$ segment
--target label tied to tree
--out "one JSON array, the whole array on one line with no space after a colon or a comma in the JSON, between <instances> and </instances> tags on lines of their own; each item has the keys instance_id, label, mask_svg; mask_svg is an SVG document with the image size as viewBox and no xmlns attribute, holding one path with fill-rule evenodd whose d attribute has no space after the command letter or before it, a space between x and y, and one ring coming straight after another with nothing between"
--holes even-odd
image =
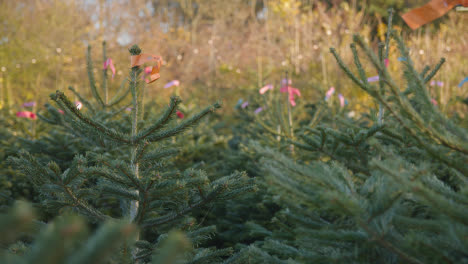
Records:
<instances>
[{"instance_id":1,"label":"label tied to tree","mask_svg":"<svg viewBox=\"0 0 468 264\"><path fill-rule=\"evenodd\" d=\"M468 0L431 0L430 2L421 7L412 10L402 15L402 17L409 27L414 30L425 24L426 24L442 16L456 6L461 5L464 7L468 7Z\"/></svg>"},{"instance_id":2,"label":"label tied to tree","mask_svg":"<svg viewBox=\"0 0 468 264\"><path fill-rule=\"evenodd\" d=\"M151 83L155 81L160 78L160 74L159 74L162 63L162 58L163 57L150 54L142 54L138 55L135 55L131 56L131 67L140 66L141 66L146 63L152 63L156 62L156 66L149 66L151 67L151 71L149 73L149 79L146 80L147 83Z\"/></svg>"}]
</instances>

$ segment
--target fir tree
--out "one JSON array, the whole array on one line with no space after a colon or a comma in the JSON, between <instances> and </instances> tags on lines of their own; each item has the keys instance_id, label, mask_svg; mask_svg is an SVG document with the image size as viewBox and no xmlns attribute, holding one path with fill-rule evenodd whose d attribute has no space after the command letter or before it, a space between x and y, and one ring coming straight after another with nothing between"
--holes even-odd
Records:
<instances>
[{"instance_id":1,"label":"fir tree","mask_svg":"<svg viewBox=\"0 0 468 264\"><path fill-rule=\"evenodd\" d=\"M253 142L250 148L263 157L259 163L269 190L283 208L272 220L277 226L251 225L253 232L263 232L265 239L243 249L232 263L240 263L247 258L253 263L261 263L266 259L273 263L467 263L468 244L464 238L468 235L467 215L467 158L466 147L468 135L464 120L453 120L448 116L443 115L432 102L426 85L437 73L443 63L444 59L432 69L427 67L421 71L416 70L401 37L389 27L387 44L380 44L377 54L358 36L354 36L354 42L351 46L357 71L355 75L334 50L330 49L340 66L354 83L374 98L382 107L362 116L360 120L338 117L334 127L323 122L317 126L303 126L297 140L289 141L297 147L295 155L280 152L272 147ZM405 90L399 87L385 65L390 40L395 42L406 61L402 62L406 84ZM363 56L358 53L359 46L379 73L380 81L377 86L369 83L362 65Z\"/></svg>"},{"instance_id":2,"label":"fir tree","mask_svg":"<svg viewBox=\"0 0 468 264\"><path fill-rule=\"evenodd\" d=\"M237 172L211 180L206 173L200 170L188 169L181 171L171 166L170 157L178 153L177 149L170 147L166 140L189 128L221 106L218 102L178 123L171 122L181 101L178 97L172 97L170 103L157 118L142 119L144 86L141 80L142 69L138 66L132 67L128 79L128 88L132 101L132 110L129 127L117 117L116 112L108 114L105 110L114 106L100 97L92 71L91 60L88 60L88 73L92 92L98 104L97 108L80 96L80 100L87 106L88 112L80 111L63 92L58 91L50 97L65 114L63 116L49 107L56 120L47 119L53 123L61 124L84 143L89 144L86 155L80 154L76 155L68 167L63 169L51 160L45 167L42 162L29 153L24 151L15 158L10 158L11 163L29 177L41 194L42 205L52 211L73 210L87 217L90 221L99 223L116 219L122 219L135 225L139 228L138 240L132 250L132 262L140 263L150 261L153 254L161 255L161 245L166 239L168 231L174 228L183 229L195 248L184 256L185 261L191 261L197 263L213 263L230 254L231 248L215 249L198 247L215 232L215 226L199 227L194 219L189 216L191 212L208 204L238 195L253 188L252 181L243 173ZM129 49L131 55L140 55L141 49L135 45ZM102 87L107 87L104 80Z\"/></svg>"}]
</instances>

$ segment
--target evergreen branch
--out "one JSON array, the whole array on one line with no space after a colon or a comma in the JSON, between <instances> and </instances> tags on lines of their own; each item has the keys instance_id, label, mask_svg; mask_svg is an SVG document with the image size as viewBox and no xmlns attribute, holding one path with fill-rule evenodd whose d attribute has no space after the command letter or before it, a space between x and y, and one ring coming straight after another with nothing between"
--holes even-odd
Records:
<instances>
[{"instance_id":1,"label":"evergreen branch","mask_svg":"<svg viewBox=\"0 0 468 264\"><path fill-rule=\"evenodd\" d=\"M272 256L263 250L260 249L253 244L251 245L243 249L238 253L224 262L224 264L237 264L252 263L252 259L257 260L258 264L259 263L283 264L286 262L280 259L275 256ZM292 260L290 260L291 264L297 264ZM342 258L339 259L342 261ZM314 263L314 261L311 262Z\"/></svg>"},{"instance_id":2,"label":"evergreen branch","mask_svg":"<svg viewBox=\"0 0 468 264\"><path fill-rule=\"evenodd\" d=\"M402 191L398 191L392 194L389 201L384 205L386 206L382 206L373 212L372 213L367 220L368 225L369 224L376 218L380 215L384 214L386 212L390 209L396 204L401 201L400 197L404 194Z\"/></svg>"},{"instance_id":3,"label":"evergreen branch","mask_svg":"<svg viewBox=\"0 0 468 264\"><path fill-rule=\"evenodd\" d=\"M86 202L80 199L73 193L72 189L67 186L62 184L61 186L68 195L73 201L74 202L73 206L76 206L82 209L87 212L90 216L92 216L101 221L107 220L112 218L108 216L103 214L99 211L91 206Z\"/></svg>"},{"instance_id":4,"label":"evergreen branch","mask_svg":"<svg viewBox=\"0 0 468 264\"><path fill-rule=\"evenodd\" d=\"M362 83L363 81L365 85L368 85L368 82L366 74L363 68L359 58L355 43L351 43L350 46L353 56L355 65L358 70L358 72L360 76Z\"/></svg>"},{"instance_id":5,"label":"evergreen branch","mask_svg":"<svg viewBox=\"0 0 468 264\"><path fill-rule=\"evenodd\" d=\"M447 230L446 223L442 222L442 223L437 220L439 219L427 219L411 217L399 215L397 215L393 218L393 222L400 226L405 226L420 231L438 233L442 233L447 232Z\"/></svg>"},{"instance_id":6,"label":"evergreen branch","mask_svg":"<svg viewBox=\"0 0 468 264\"><path fill-rule=\"evenodd\" d=\"M174 115L176 111L177 107L180 103L181 101L179 97L173 96L171 99L169 107L167 107L165 111L162 115L154 124L143 131L140 132L133 140L133 142L138 142L145 138L149 136L156 131L161 128L169 122Z\"/></svg>"},{"instance_id":7,"label":"evergreen branch","mask_svg":"<svg viewBox=\"0 0 468 264\"><path fill-rule=\"evenodd\" d=\"M397 42L397 44L401 54L406 58L406 70L410 75L412 79L415 83L417 88L418 88L418 93L422 95L424 99L424 103L430 104L430 96L425 86L426 81L422 78L416 70L415 71L414 65L409 54L409 52L405 46L403 41L399 35L392 31L392 35ZM446 59L442 59L440 63L438 64L438 68L434 69L432 72L434 75L439 70L445 60Z\"/></svg>"},{"instance_id":8,"label":"evergreen branch","mask_svg":"<svg viewBox=\"0 0 468 264\"><path fill-rule=\"evenodd\" d=\"M468 145L464 141L457 142L450 138L443 135L438 131L431 127L427 125L427 122L423 120L421 116L412 108L410 103L406 99L405 101L399 96L397 96L398 101L401 108L406 114L405 116L407 117L416 124L418 128L428 136L433 139L438 143L443 145L449 148L468 155ZM445 118L442 118L440 113L432 112L436 114L440 121L446 123L450 127L455 130L459 136L464 136L463 131L457 131L461 128L455 128L451 122ZM392 89L397 90L397 85L392 81L386 82ZM396 115L396 111L393 111L394 116L403 124L401 118ZM386 104L387 109L390 109L390 105ZM385 104L383 99L380 99L381 102ZM416 133L412 133L416 138ZM406 124L404 126L410 128Z\"/></svg>"},{"instance_id":9,"label":"evergreen branch","mask_svg":"<svg viewBox=\"0 0 468 264\"><path fill-rule=\"evenodd\" d=\"M108 69L103 67L102 71L103 73L102 84L102 88L104 91L104 106L108 106L108 96L107 77L107 73ZM107 59L106 52L106 43L104 40L102 44L103 52L103 63L105 63Z\"/></svg>"},{"instance_id":10,"label":"evergreen branch","mask_svg":"<svg viewBox=\"0 0 468 264\"><path fill-rule=\"evenodd\" d=\"M53 120L47 118L41 114L40 113L36 113L36 114L40 120L41 120L52 125L56 125L57 123Z\"/></svg>"},{"instance_id":11,"label":"evergreen branch","mask_svg":"<svg viewBox=\"0 0 468 264\"><path fill-rule=\"evenodd\" d=\"M391 243L385 240L379 235L368 227L365 223L359 220L359 226L365 230L372 238L375 241L385 248L389 250L397 255L403 260L407 263L414 264L424 264L424 263L415 258L412 257L407 254L401 250Z\"/></svg>"},{"instance_id":12,"label":"evergreen branch","mask_svg":"<svg viewBox=\"0 0 468 264\"><path fill-rule=\"evenodd\" d=\"M143 190L143 189L140 183L140 180L134 173L127 171L125 167L123 166L116 166L116 168L132 182L135 188L136 188L139 190Z\"/></svg>"},{"instance_id":13,"label":"evergreen branch","mask_svg":"<svg viewBox=\"0 0 468 264\"><path fill-rule=\"evenodd\" d=\"M313 117L308 125L310 127L315 127L321 120L323 116L321 115L323 110L327 108L326 107L325 104L320 104L316 112L315 112Z\"/></svg>"},{"instance_id":14,"label":"evergreen branch","mask_svg":"<svg viewBox=\"0 0 468 264\"><path fill-rule=\"evenodd\" d=\"M112 170L117 169L128 181L111 173L101 174L102 170L98 168L95 172L96 173L116 182L118 182L124 185L132 185L139 190L143 190L142 185L141 187L140 181L133 173L128 171L125 165L125 162L118 160L115 161L111 164L103 160L99 161Z\"/></svg>"},{"instance_id":15,"label":"evergreen branch","mask_svg":"<svg viewBox=\"0 0 468 264\"><path fill-rule=\"evenodd\" d=\"M93 66L91 51L91 46L88 46L87 59L87 65L88 77L90 84L91 91L93 95L101 106L104 107L105 105L97 90L95 79L94 77Z\"/></svg>"},{"instance_id":16,"label":"evergreen branch","mask_svg":"<svg viewBox=\"0 0 468 264\"><path fill-rule=\"evenodd\" d=\"M307 150L312 152L320 150L318 148L314 148L309 144L306 145L296 141L290 141L289 143L293 144L298 147L302 149Z\"/></svg>"},{"instance_id":17,"label":"evergreen branch","mask_svg":"<svg viewBox=\"0 0 468 264\"><path fill-rule=\"evenodd\" d=\"M389 16L387 27L387 31L385 45L385 54L384 59L388 59L389 58L390 44L391 35L393 24L393 8L389 8L388 10Z\"/></svg>"},{"instance_id":18,"label":"evergreen branch","mask_svg":"<svg viewBox=\"0 0 468 264\"><path fill-rule=\"evenodd\" d=\"M54 178L50 176L51 172L45 168L27 151L21 150L18 158L12 156L8 157L8 163L17 168L25 174L35 185L40 186L50 181Z\"/></svg>"},{"instance_id":19,"label":"evergreen branch","mask_svg":"<svg viewBox=\"0 0 468 264\"><path fill-rule=\"evenodd\" d=\"M209 226L203 227L187 233L187 236L195 247L196 247L205 242L209 240L216 232L216 226L212 225L213 226Z\"/></svg>"},{"instance_id":20,"label":"evergreen branch","mask_svg":"<svg viewBox=\"0 0 468 264\"><path fill-rule=\"evenodd\" d=\"M354 142L354 145L357 146L361 145L364 141L368 139L377 133L385 128L385 125L381 125L375 124L377 125L374 125L368 129L359 132Z\"/></svg>"},{"instance_id":21,"label":"evergreen branch","mask_svg":"<svg viewBox=\"0 0 468 264\"><path fill-rule=\"evenodd\" d=\"M86 160L83 156L79 155L78 155L74 157L72 164L69 169L68 169L62 174L61 179L64 184L67 185L82 173L84 172L84 169L81 167L86 164Z\"/></svg>"},{"instance_id":22,"label":"evergreen branch","mask_svg":"<svg viewBox=\"0 0 468 264\"><path fill-rule=\"evenodd\" d=\"M46 193L50 194L59 195L64 192L61 186L53 183L46 183L39 187L39 188L42 193Z\"/></svg>"},{"instance_id":23,"label":"evergreen branch","mask_svg":"<svg viewBox=\"0 0 468 264\"><path fill-rule=\"evenodd\" d=\"M322 144L315 140L315 139L305 135L299 135L300 138L310 146L312 146L314 148L318 150L322 146L323 146Z\"/></svg>"},{"instance_id":24,"label":"evergreen branch","mask_svg":"<svg viewBox=\"0 0 468 264\"><path fill-rule=\"evenodd\" d=\"M437 64L433 70L425 77L424 78L424 83L428 83L436 74L440 69L445 62L446 60L445 58L441 58L441 60Z\"/></svg>"},{"instance_id":25,"label":"evergreen branch","mask_svg":"<svg viewBox=\"0 0 468 264\"><path fill-rule=\"evenodd\" d=\"M80 95L72 86L68 86L70 87L68 89L73 92L72 93L76 95L80 101L81 102L94 114L95 112L95 110L91 103Z\"/></svg>"},{"instance_id":26,"label":"evergreen branch","mask_svg":"<svg viewBox=\"0 0 468 264\"><path fill-rule=\"evenodd\" d=\"M465 154L468 154L468 147L464 147L465 144L460 145L450 139L443 136L438 132L433 129L427 127L426 123L417 113L414 109L410 107L411 104L405 99L401 97L398 87L390 77L387 70L382 68L382 67L375 55L369 47L363 40L362 38L357 35L353 38L355 42L359 44L374 65L384 76L386 82L389 86L397 99L399 104L408 114L412 121L416 123L420 129L426 132L426 134L435 139L445 146ZM396 39L403 56L407 57L407 67L410 73L417 81L418 91L421 91L426 99L425 101L429 103L429 97L424 87L424 84L419 75L415 71L407 50L404 46L403 42L400 37L393 32L392 35ZM333 49L332 51L338 63L345 72L351 74L350 76L353 80L357 80L357 77L353 79L352 74L347 68ZM379 101L385 104L378 94L369 93L381 99ZM389 107L387 103L387 108Z\"/></svg>"},{"instance_id":27,"label":"evergreen branch","mask_svg":"<svg viewBox=\"0 0 468 264\"><path fill-rule=\"evenodd\" d=\"M48 112L52 115L53 119L54 120L48 120L51 121L51 124L56 125L61 125L65 126L65 124L64 115L60 114L57 108L56 108L49 104L45 104L45 106Z\"/></svg>"},{"instance_id":28,"label":"evergreen branch","mask_svg":"<svg viewBox=\"0 0 468 264\"><path fill-rule=\"evenodd\" d=\"M424 77L430 69L430 66L426 65L421 72L420 75L422 78L426 78Z\"/></svg>"},{"instance_id":29,"label":"evergreen branch","mask_svg":"<svg viewBox=\"0 0 468 264\"><path fill-rule=\"evenodd\" d=\"M177 212L171 213L167 215L160 217L156 218L152 218L144 220L141 225L144 227L152 227L162 225L170 222L190 212L195 209L203 206L212 201L228 187L226 183L225 185L218 186L216 189L208 194L205 199L202 199L187 207Z\"/></svg>"},{"instance_id":30,"label":"evergreen branch","mask_svg":"<svg viewBox=\"0 0 468 264\"><path fill-rule=\"evenodd\" d=\"M464 225L468 225L468 220L466 210L463 210L464 206L462 204L454 202L453 199L447 197L425 187L417 181L414 181L414 179L403 179L402 176L384 164L380 161L373 160L373 164L372 165L389 175L400 183L408 187L408 191L412 193L417 195L425 200L425 203L429 205L443 213L444 215L456 220Z\"/></svg>"},{"instance_id":31,"label":"evergreen branch","mask_svg":"<svg viewBox=\"0 0 468 264\"><path fill-rule=\"evenodd\" d=\"M332 152L326 150L323 146L314 148L314 144L315 144L319 145L309 137L302 135L303 136L299 136L307 143L307 145L299 143L300 142L290 141L290 142L298 147L302 149L307 150L312 152L317 151L340 163L347 167L353 171L358 172L360 172L366 175L366 176L370 176L371 174L368 168L359 164L353 160L349 160L336 155Z\"/></svg>"},{"instance_id":32,"label":"evergreen branch","mask_svg":"<svg viewBox=\"0 0 468 264\"><path fill-rule=\"evenodd\" d=\"M149 146L149 142L147 141L145 141L139 144L138 145L136 149L136 156L135 158L136 162L140 162L140 160L146 151L148 146Z\"/></svg>"},{"instance_id":33,"label":"evergreen branch","mask_svg":"<svg viewBox=\"0 0 468 264\"><path fill-rule=\"evenodd\" d=\"M141 249L148 249L152 250L154 246L153 243L150 242L145 240L139 240L135 242L135 246Z\"/></svg>"},{"instance_id":34,"label":"evergreen branch","mask_svg":"<svg viewBox=\"0 0 468 264\"><path fill-rule=\"evenodd\" d=\"M201 255L196 254L198 255L189 263L192 264L214 263L220 261L227 256L231 256L233 252L232 248L222 248L224 249L219 249L209 250L211 251L206 250L204 251L208 251L206 253Z\"/></svg>"},{"instance_id":35,"label":"evergreen branch","mask_svg":"<svg viewBox=\"0 0 468 264\"><path fill-rule=\"evenodd\" d=\"M81 123L99 132L103 135L107 137L112 140L127 144L131 144L131 142L125 138L125 136L120 133L113 130L109 129L103 125L96 122L84 116L68 99L63 92L57 90L55 95L51 95L51 99L55 101L66 109L70 112L81 121Z\"/></svg>"},{"instance_id":36,"label":"evergreen branch","mask_svg":"<svg viewBox=\"0 0 468 264\"><path fill-rule=\"evenodd\" d=\"M286 128L287 126L285 119L283 115L283 111L282 110L283 104L281 100L277 103L276 111L276 115L278 118L278 124L280 124L281 128Z\"/></svg>"},{"instance_id":37,"label":"evergreen branch","mask_svg":"<svg viewBox=\"0 0 468 264\"><path fill-rule=\"evenodd\" d=\"M271 128L266 124L260 118L256 118L256 121L258 124L259 125L269 133L275 136L286 137L284 138L289 138L289 135L281 133L279 133Z\"/></svg>"},{"instance_id":38,"label":"evergreen branch","mask_svg":"<svg viewBox=\"0 0 468 264\"><path fill-rule=\"evenodd\" d=\"M148 141L153 142L168 138L175 135L180 133L184 130L192 126L198 122L203 118L217 109L221 107L220 103L215 103L215 104L206 108L200 112L189 119L180 123L180 124L175 127L172 128L147 137Z\"/></svg>"},{"instance_id":39,"label":"evergreen branch","mask_svg":"<svg viewBox=\"0 0 468 264\"><path fill-rule=\"evenodd\" d=\"M138 249L138 253L135 255L134 259L136 260L135 263L139 263L139 260L144 259L151 257L151 256L154 252L153 253L153 249L149 249L146 248L142 249Z\"/></svg>"},{"instance_id":40,"label":"evergreen branch","mask_svg":"<svg viewBox=\"0 0 468 264\"><path fill-rule=\"evenodd\" d=\"M95 186L91 186L88 188L84 187L87 185L81 185L84 186L79 188L75 193L77 198L82 199L87 201L89 200L94 201L98 199L101 193L97 192Z\"/></svg>"},{"instance_id":41,"label":"evergreen branch","mask_svg":"<svg viewBox=\"0 0 468 264\"><path fill-rule=\"evenodd\" d=\"M379 42L378 47L378 56L383 69L385 69L386 68L384 54L385 44ZM382 72L380 71L378 72L379 80L379 86L380 90L379 90L382 95L386 94L385 93L384 84L385 86L384 78L381 76L384 76ZM378 116L378 124L382 124L383 122L383 110L382 105L383 104L379 103ZM389 34L390 33L388 29L387 34L387 38Z\"/></svg>"},{"instance_id":42,"label":"evergreen branch","mask_svg":"<svg viewBox=\"0 0 468 264\"><path fill-rule=\"evenodd\" d=\"M100 176L112 182L120 184L125 186L132 185L132 181L129 181L122 177L118 176L104 168L100 167L90 167L86 169L85 173L89 175Z\"/></svg>"},{"instance_id":43,"label":"evergreen branch","mask_svg":"<svg viewBox=\"0 0 468 264\"><path fill-rule=\"evenodd\" d=\"M381 63L385 68L384 60L385 44L381 42L379 42L378 45L378 57Z\"/></svg>"},{"instance_id":44,"label":"evergreen branch","mask_svg":"<svg viewBox=\"0 0 468 264\"><path fill-rule=\"evenodd\" d=\"M326 134L325 129L322 128L318 128L318 129L320 132L320 137L321 141L320 144L320 148L323 148L324 147L327 140L327 132Z\"/></svg>"},{"instance_id":45,"label":"evergreen branch","mask_svg":"<svg viewBox=\"0 0 468 264\"><path fill-rule=\"evenodd\" d=\"M331 243L336 244L338 240L340 243L348 243L346 242L355 243L365 243L369 238L366 233L360 230L335 229L330 230L325 228L317 230L305 228L301 227L303 228L298 228L302 236L306 236L310 237L314 239L320 240L320 243Z\"/></svg>"},{"instance_id":46,"label":"evergreen branch","mask_svg":"<svg viewBox=\"0 0 468 264\"><path fill-rule=\"evenodd\" d=\"M381 73L385 71L386 71L385 67L380 59L367 44L361 36L356 34L357 35L353 35L353 41L359 45L369 59L370 61L377 70L377 72ZM384 76L379 76L382 77Z\"/></svg>"},{"instance_id":47,"label":"evergreen branch","mask_svg":"<svg viewBox=\"0 0 468 264\"><path fill-rule=\"evenodd\" d=\"M353 139L348 135L337 130L330 129L328 128L323 129L325 130L327 134L337 139L347 145L354 145Z\"/></svg>"},{"instance_id":48,"label":"evergreen branch","mask_svg":"<svg viewBox=\"0 0 468 264\"><path fill-rule=\"evenodd\" d=\"M166 157L174 155L178 153L180 151L177 149L164 149L166 150L156 151L139 157L142 162L158 160L162 158L166 158Z\"/></svg>"},{"instance_id":49,"label":"evergreen branch","mask_svg":"<svg viewBox=\"0 0 468 264\"><path fill-rule=\"evenodd\" d=\"M460 172L464 175L468 175L468 168L465 166L460 166L451 159L446 157L438 151L436 150L429 144L423 141L414 130L405 123L392 107L389 106L386 101L382 100L380 100L384 105L391 113L395 118L412 137L417 141L419 145L435 158L441 161L454 168Z\"/></svg>"},{"instance_id":50,"label":"evergreen branch","mask_svg":"<svg viewBox=\"0 0 468 264\"><path fill-rule=\"evenodd\" d=\"M330 48L330 52L332 53L340 67L348 76L354 83L370 94L375 94L375 92L370 88L374 86L370 85L367 85L367 84L360 81L351 71L345 64L334 48Z\"/></svg>"},{"instance_id":51,"label":"evergreen branch","mask_svg":"<svg viewBox=\"0 0 468 264\"><path fill-rule=\"evenodd\" d=\"M445 145L447 147L452 148L456 145L455 141L452 145L448 142L450 139L441 134L437 131L430 127L427 127L426 123L419 118L418 113L408 107L407 104L402 104L402 108L409 113L409 117L416 123L419 124L420 128L426 132L426 134ZM427 91L424 86L421 80L422 85L418 90L425 98L424 103L429 106L430 112L437 118L439 123L442 123L448 127L450 132L455 133L459 137L466 140L466 132L459 128L454 126L452 122L441 115L439 111L429 102L429 96ZM399 47L400 51L404 54L409 54L403 42L399 36L395 34ZM414 68L410 67L408 71L411 76L415 74ZM435 73L442 64L444 60L443 58L440 63L436 67L437 69L433 71L435 75ZM390 87L396 87L397 84L391 83ZM411 60L409 60L409 64L407 66L412 64ZM468 146L465 148L468 149Z\"/></svg>"},{"instance_id":52,"label":"evergreen branch","mask_svg":"<svg viewBox=\"0 0 468 264\"><path fill-rule=\"evenodd\" d=\"M113 185L105 183L101 183L100 189L101 189L104 194L110 194L110 197L118 197L122 199L125 199L138 201L139 199L139 195L135 191L128 189L126 189L118 185Z\"/></svg>"}]
</instances>

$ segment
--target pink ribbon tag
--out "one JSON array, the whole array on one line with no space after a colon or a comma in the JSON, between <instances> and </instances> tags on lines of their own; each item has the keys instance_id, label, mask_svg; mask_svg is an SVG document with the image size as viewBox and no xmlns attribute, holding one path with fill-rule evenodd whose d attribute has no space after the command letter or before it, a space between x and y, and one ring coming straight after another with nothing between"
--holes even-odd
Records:
<instances>
[{"instance_id":1,"label":"pink ribbon tag","mask_svg":"<svg viewBox=\"0 0 468 264\"><path fill-rule=\"evenodd\" d=\"M266 85L259 90L259 93L263 95L264 94L269 90L273 90L274 86L273 88L273 85L269 84L267 85Z\"/></svg>"},{"instance_id":2,"label":"pink ribbon tag","mask_svg":"<svg viewBox=\"0 0 468 264\"><path fill-rule=\"evenodd\" d=\"M179 119L183 119L184 118L184 114L178 110L176 111L176 115L177 115Z\"/></svg>"},{"instance_id":3,"label":"pink ribbon tag","mask_svg":"<svg viewBox=\"0 0 468 264\"><path fill-rule=\"evenodd\" d=\"M301 94L299 90L299 89L291 87L292 86L283 86L280 90L280 92L285 93L287 92L289 96L288 95L290 104L294 107L295 105L296 107L295 96L295 95L299 96L300 98Z\"/></svg>"},{"instance_id":4,"label":"pink ribbon tag","mask_svg":"<svg viewBox=\"0 0 468 264\"><path fill-rule=\"evenodd\" d=\"M332 87L326 92L325 100L326 100L330 99L333 94L334 94L335 90L335 89L336 88Z\"/></svg>"},{"instance_id":5,"label":"pink ribbon tag","mask_svg":"<svg viewBox=\"0 0 468 264\"><path fill-rule=\"evenodd\" d=\"M295 107L296 105L295 98L293 94L289 94L289 101L291 105L291 106Z\"/></svg>"},{"instance_id":6,"label":"pink ribbon tag","mask_svg":"<svg viewBox=\"0 0 468 264\"><path fill-rule=\"evenodd\" d=\"M442 87L444 86L444 82L440 81L436 81L432 80L430 83L431 86L438 85L436 86Z\"/></svg>"},{"instance_id":7,"label":"pink ribbon tag","mask_svg":"<svg viewBox=\"0 0 468 264\"><path fill-rule=\"evenodd\" d=\"M260 107L258 108L253 112L256 114L257 114L263 111L263 109L264 108Z\"/></svg>"},{"instance_id":8,"label":"pink ribbon tag","mask_svg":"<svg viewBox=\"0 0 468 264\"><path fill-rule=\"evenodd\" d=\"M111 58L108 58L104 63L104 68L103 66L104 70L105 70L109 68L111 69L112 73L112 78L114 78L116 71L115 66L114 68L113 62Z\"/></svg>"},{"instance_id":9,"label":"pink ribbon tag","mask_svg":"<svg viewBox=\"0 0 468 264\"><path fill-rule=\"evenodd\" d=\"M292 85L292 81L293 80L289 79L284 78L283 80L282 78L282 86L285 86Z\"/></svg>"},{"instance_id":10,"label":"pink ribbon tag","mask_svg":"<svg viewBox=\"0 0 468 264\"><path fill-rule=\"evenodd\" d=\"M338 94L339 102L340 102L340 106L343 107L345 106L345 99L343 95L342 94Z\"/></svg>"},{"instance_id":11,"label":"pink ribbon tag","mask_svg":"<svg viewBox=\"0 0 468 264\"><path fill-rule=\"evenodd\" d=\"M150 74L152 70L152 66L148 66L144 68L144 73L146 74Z\"/></svg>"},{"instance_id":12,"label":"pink ribbon tag","mask_svg":"<svg viewBox=\"0 0 468 264\"><path fill-rule=\"evenodd\" d=\"M379 76L377 75L378 76L373 76L368 78L367 80L369 83L372 82L376 82L380 80ZM389 64L389 60L388 59L384 59L385 68L386 66L387 68Z\"/></svg>"},{"instance_id":13,"label":"pink ribbon tag","mask_svg":"<svg viewBox=\"0 0 468 264\"><path fill-rule=\"evenodd\" d=\"M178 80L174 80L172 81L171 81L165 84L164 87L164 88L168 88L174 86L178 86L180 85L180 81Z\"/></svg>"},{"instance_id":14,"label":"pink ribbon tag","mask_svg":"<svg viewBox=\"0 0 468 264\"><path fill-rule=\"evenodd\" d=\"M379 76L378 75L376 76L370 77L366 80L369 82L375 82L379 81Z\"/></svg>"},{"instance_id":15,"label":"pink ribbon tag","mask_svg":"<svg viewBox=\"0 0 468 264\"><path fill-rule=\"evenodd\" d=\"M23 103L23 105L21 106L26 107L32 107L36 106L36 102L32 101L33 102L27 102Z\"/></svg>"},{"instance_id":16,"label":"pink ribbon tag","mask_svg":"<svg viewBox=\"0 0 468 264\"><path fill-rule=\"evenodd\" d=\"M37 115L35 113L28 111L20 111L16 113L16 116L19 117L29 118L30 119L35 120L37 119Z\"/></svg>"}]
</instances>

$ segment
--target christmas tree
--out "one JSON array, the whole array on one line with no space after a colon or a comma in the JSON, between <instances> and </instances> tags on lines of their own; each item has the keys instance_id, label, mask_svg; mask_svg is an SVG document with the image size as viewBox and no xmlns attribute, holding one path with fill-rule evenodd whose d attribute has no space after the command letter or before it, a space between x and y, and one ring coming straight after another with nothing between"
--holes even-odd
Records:
<instances>
[{"instance_id":1,"label":"christmas tree","mask_svg":"<svg viewBox=\"0 0 468 264\"><path fill-rule=\"evenodd\" d=\"M178 152L176 148L171 148L168 139L183 132L220 107L219 102L177 123L172 122L181 101L178 97L172 97L168 106L155 118L143 119L143 98L142 65L132 65L128 79L128 89L131 96L131 114L128 126L124 118L119 119L115 111L110 114L106 111L114 106L101 98L88 60L90 85L99 107L93 107L91 103L80 97L88 112L81 111L63 92L59 91L50 96L64 114L63 116L49 106L55 117L76 138L81 139L81 144L86 143L87 152L78 154L73 159L65 170L54 161L49 161L46 165L30 153L23 151L16 158L10 158L10 162L30 179L41 195L41 205L48 210L63 213L71 210L85 216L90 222L95 223L122 220L138 227L135 242L127 245L131 252L126 257L127 261L140 263L151 261L152 255L165 254L161 249L166 240L169 231L176 228L183 230L194 248L182 257L186 260L201 263L214 263L222 257L230 254L232 250L228 248L219 249L198 247L216 231L215 226L200 226L190 213L209 204L229 198L253 189L253 182L244 173L234 172L229 175L210 178L204 171L190 168L181 171L171 165L170 158ZM134 44L129 50L132 58L140 58L149 54L142 54L140 48ZM160 60L157 66L153 66L154 77L159 72ZM107 87L104 80L102 87ZM59 123L49 119L52 123Z\"/></svg>"},{"instance_id":2,"label":"christmas tree","mask_svg":"<svg viewBox=\"0 0 468 264\"><path fill-rule=\"evenodd\" d=\"M316 125L305 125L297 131L298 139L288 141L296 146L296 153L285 152L271 144L252 142L249 148L263 157L258 164L273 199L283 207L272 220L270 225L251 225L252 231L264 235L264 241L257 241L241 251L232 263L244 263L247 259L252 263L261 263L267 259L270 263L466 263L468 248L465 237L468 233L467 218L467 153L468 133L465 119L455 119L441 113L431 97L427 85L445 62L444 58L431 69L416 70L407 48L399 35L391 29L390 20L387 42L380 44L377 52L373 51L360 36L356 35L351 46L357 73L352 72L332 47L331 51L339 65L355 84L375 99L378 107L356 119L337 114L333 123L324 121ZM386 67L390 42L398 46L401 60L406 87L402 90ZM366 76L366 70L362 67L364 58L370 61L380 75L376 86Z\"/></svg>"}]
</instances>

